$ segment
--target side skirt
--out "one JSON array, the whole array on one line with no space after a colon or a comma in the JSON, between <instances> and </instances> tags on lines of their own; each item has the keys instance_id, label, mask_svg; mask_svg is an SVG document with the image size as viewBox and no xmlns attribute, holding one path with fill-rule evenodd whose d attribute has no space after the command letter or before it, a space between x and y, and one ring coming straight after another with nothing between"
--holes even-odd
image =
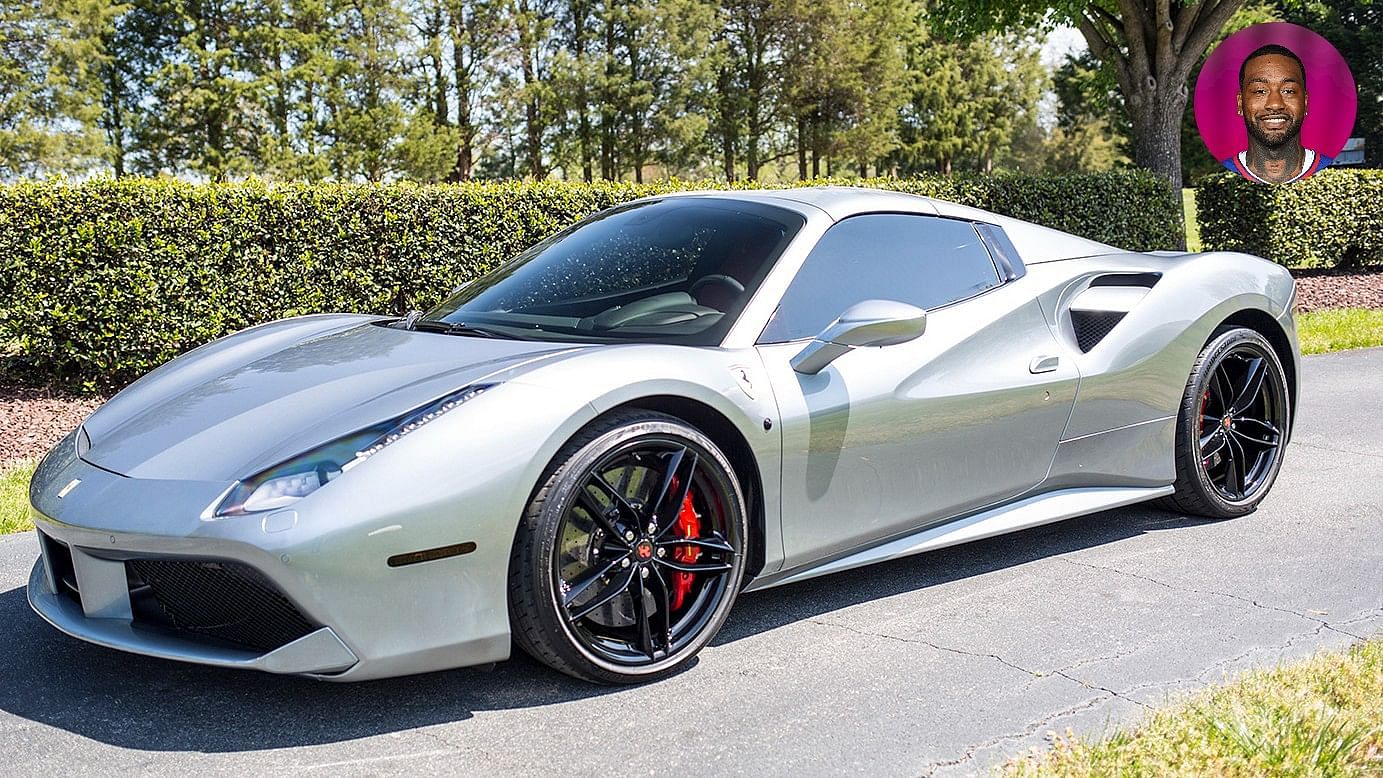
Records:
<instances>
[{"instance_id":1,"label":"side skirt","mask_svg":"<svg viewBox=\"0 0 1383 778\"><path fill-rule=\"evenodd\" d=\"M751 591L801 581L862 566L943 548L1145 501L1172 494L1175 488L1169 485L1149 488L1100 487L1066 489L1034 496L939 525L805 568L797 568L757 579L745 589Z\"/></svg>"}]
</instances>

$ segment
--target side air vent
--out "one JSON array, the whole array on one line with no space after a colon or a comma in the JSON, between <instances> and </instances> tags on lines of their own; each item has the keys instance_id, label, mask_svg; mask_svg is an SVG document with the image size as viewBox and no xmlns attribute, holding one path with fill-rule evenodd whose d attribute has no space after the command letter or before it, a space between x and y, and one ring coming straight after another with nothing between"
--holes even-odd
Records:
<instances>
[{"instance_id":1,"label":"side air vent","mask_svg":"<svg viewBox=\"0 0 1383 778\"><path fill-rule=\"evenodd\" d=\"M1161 277L1161 273L1118 273L1102 275L1092 280L1090 287L1139 287L1149 289L1155 286Z\"/></svg>"},{"instance_id":2,"label":"side air vent","mask_svg":"<svg viewBox=\"0 0 1383 778\"><path fill-rule=\"evenodd\" d=\"M1107 274L1092 279L1088 287L1074 297L1068 307L1072 333L1080 350L1087 353L1096 347L1147 295L1161 277L1155 273L1126 273L1122 274Z\"/></svg>"},{"instance_id":3,"label":"side air vent","mask_svg":"<svg viewBox=\"0 0 1383 778\"><path fill-rule=\"evenodd\" d=\"M1082 352L1088 352L1109 334L1118 323L1126 316L1126 312L1118 311L1082 311L1072 310L1071 317L1077 343Z\"/></svg>"}]
</instances>

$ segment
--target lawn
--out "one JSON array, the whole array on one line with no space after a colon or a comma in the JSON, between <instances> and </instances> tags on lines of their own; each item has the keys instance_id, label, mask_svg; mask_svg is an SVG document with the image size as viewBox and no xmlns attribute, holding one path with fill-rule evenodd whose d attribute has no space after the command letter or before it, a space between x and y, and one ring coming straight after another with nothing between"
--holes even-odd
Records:
<instances>
[{"instance_id":1,"label":"lawn","mask_svg":"<svg viewBox=\"0 0 1383 778\"><path fill-rule=\"evenodd\" d=\"M1351 349L1379 346L1383 346L1383 309L1350 308L1346 309L1330 309L1298 314L1297 321L1301 352L1305 354L1316 354Z\"/></svg>"},{"instance_id":2,"label":"lawn","mask_svg":"<svg viewBox=\"0 0 1383 778\"><path fill-rule=\"evenodd\" d=\"M1227 685L1204 690L1184 701L1158 710L1136 728L1100 739L1058 738L1050 750L1008 763L1004 773L1013 776L1203 775L1226 776L1300 775L1304 776L1383 775L1383 639L1375 639L1341 652L1321 653L1303 662L1252 672Z\"/></svg>"},{"instance_id":3,"label":"lawn","mask_svg":"<svg viewBox=\"0 0 1383 778\"><path fill-rule=\"evenodd\" d=\"M1188 251L1199 252L1203 250L1200 239L1197 215L1196 192L1195 188L1182 188L1182 199L1186 228L1186 246Z\"/></svg>"},{"instance_id":4,"label":"lawn","mask_svg":"<svg viewBox=\"0 0 1383 778\"><path fill-rule=\"evenodd\" d=\"M0 465L0 533L9 533L30 530L33 526L29 519L27 493L29 481L36 463L30 462L22 462L17 465Z\"/></svg>"}]
</instances>

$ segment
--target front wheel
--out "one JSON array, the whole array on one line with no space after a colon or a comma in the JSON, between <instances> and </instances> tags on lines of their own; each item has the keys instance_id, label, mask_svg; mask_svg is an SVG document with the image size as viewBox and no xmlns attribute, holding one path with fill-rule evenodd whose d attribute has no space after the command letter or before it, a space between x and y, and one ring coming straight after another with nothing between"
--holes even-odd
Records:
<instances>
[{"instance_id":1,"label":"front wheel","mask_svg":"<svg viewBox=\"0 0 1383 778\"><path fill-rule=\"evenodd\" d=\"M528 506L512 555L510 613L516 641L529 654L562 672L599 683L632 683L656 679L678 671L712 639L726 619L744 575L747 520L741 488L727 459L709 438L679 419L655 412L638 410L615 413L583 430L560 451Z\"/></svg>"},{"instance_id":2,"label":"front wheel","mask_svg":"<svg viewBox=\"0 0 1383 778\"><path fill-rule=\"evenodd\" d=\"M1192 369L1177 421L1175 494L1166 499L1169 508L1214 518L1232 518L1252 512L1269 492L1279 471L1290 427L1290 407L1283 367L1272 346L1258 333L1245 327L1218 331L1201 353Z\"/></svg>"}]
</instances>

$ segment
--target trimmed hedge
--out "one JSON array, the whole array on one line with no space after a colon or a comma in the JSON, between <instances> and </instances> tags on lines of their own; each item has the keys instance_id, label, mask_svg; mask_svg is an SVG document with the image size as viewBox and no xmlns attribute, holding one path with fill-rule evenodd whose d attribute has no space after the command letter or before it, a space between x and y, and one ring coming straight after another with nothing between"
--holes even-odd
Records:
<instances>
[{"instance_id":1,"label":"trimmed hedge","mask_svg":"<svg viewBox=\"0 0 1383 778\"><path fill-rule=\"evenodd\" d=\"M1290 267L1350 267L1383 262L1383 170L1326 169L1303 181L1287 185L1273 186L1251 183L1230 172L1201 178L1196 185L1196 199L1201 239L1206 250L1234 250L1258 255Z\"/></svg>"},{"instance_id":2,"label":"trimmed hedge","mask_svg":"<svg viewBox=\"0 0 1383 778\"><path fill-rule=\"evenodd\" d=\"M202 343L253 324L299 314L334 311L397 314L434 305L459 283L486 271L553 232L594 211L641 196L692 187L675 181L655 184L530 182L445 185L192 184L170 180L100 180L85 183L31 182L0 186L0 353L11 351L4 364L34 380L54 380L88 391L109 390ZM997 176L821 181L887 188L934 196L1019 217L1130 249L1171 248L1181 241L1180 207L1159 180L1140 172L1056 178Z\"/></svg>"}]
</instances>

